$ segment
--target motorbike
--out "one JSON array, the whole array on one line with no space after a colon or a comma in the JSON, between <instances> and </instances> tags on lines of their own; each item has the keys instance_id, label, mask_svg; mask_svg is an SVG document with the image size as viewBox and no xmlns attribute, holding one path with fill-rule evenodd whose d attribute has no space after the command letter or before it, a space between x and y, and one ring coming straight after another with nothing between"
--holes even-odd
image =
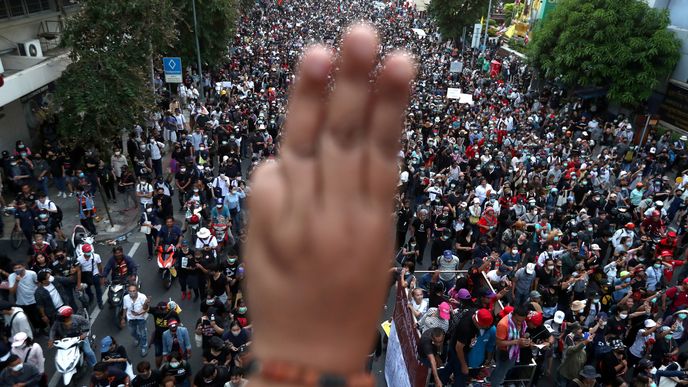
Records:
<instances>
[{"instance_id":1,"label":"motorbike","mask_svg":"<svg viewBox=\"0 0 688 387\"><path fill-rule=\"evenodd\" d=\"M86 360L80 345L82 341L80 337L67 337L53 342L56 349L55 360L56 371L62 375L61 380L62 386L69 387L74 386L78 377L76 376L86 369ZM95 342L95 336L92 335L91 342Z\"/></svg>"},{"instance_id":2,"label":"motorbike","mask_svg":"<svg viewBox=\"0 0 688 387\"><path fill-rule=\"evenodd\" d=\"M229 239L228 224L224 218L225 217L219 217L216 223L212 223L210 227L212 232L217 240L220 251L224 250L224 249L227 244Z\"/></svg>"},{"instance_id":3,"label":"motorbike","mask_svg":"<svg viewBox=\"0 0 688 387\"><path fill-rule=\"evenodd\" d=\"M202 207L192 200L191 200L186 203L186 207L185 218L187 224L191 231L192 242L195 242L196 234L201 225L201 217Z\"/></svg>"},{"instance_id":4,"label":"motorbike","mask_svg":"<svg viewBox=\"0 0 688 387\"><path fill-rule=\"evenodd\" d=\"M159 268L159 272L162 280L163 285L165 289L169 289L171 286L174 279L178 275L175 266L174 267L176 261L175 254L175 245L167 245L166 247L158 246L157 251L157 263Z\"/></svg>"},{"instance_id":5,"label":"motorbike","mask_svg":"<svg viewBox=\"0 0 688 387\"><path fill-rule=\"evenodd\" d=\"M107 301L110 308L114 310L114 320L115 324L118 329L123 329L122 323L123 303L123 298L125 294L125 281L115 281L108 284L107 295Z\"/></svg>"},{"instance_id":6,"label":"motorbike","mask_svg":"<svg viewBox=\"0 0 688 387\"><path fill-rule=\"evenodd\" d=\"M81 247L85 244L94 245L94 238L92 234L84 227L79 224L74 226L72 234L70 240L70 249L74 254L77 259L81 258L83 254Z\"/></svg>"}]
</instances>

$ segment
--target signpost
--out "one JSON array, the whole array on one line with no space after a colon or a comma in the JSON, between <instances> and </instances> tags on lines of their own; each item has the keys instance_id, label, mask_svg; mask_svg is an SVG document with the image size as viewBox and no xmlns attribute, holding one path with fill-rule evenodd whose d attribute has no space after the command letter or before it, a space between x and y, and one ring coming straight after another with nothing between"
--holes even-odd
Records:
<instances>
[{"instance_id":1,"label":"signpost","mask_svg":"<svg viewBox=\"0 0 688 387\"><path fill-rule=\"evenodd\" d=\"M164 57L163 60L163 66L165 78L165 83L183 83L182 74L182 67L181 58L177 57Z\"/></svg>"}]
</instances>

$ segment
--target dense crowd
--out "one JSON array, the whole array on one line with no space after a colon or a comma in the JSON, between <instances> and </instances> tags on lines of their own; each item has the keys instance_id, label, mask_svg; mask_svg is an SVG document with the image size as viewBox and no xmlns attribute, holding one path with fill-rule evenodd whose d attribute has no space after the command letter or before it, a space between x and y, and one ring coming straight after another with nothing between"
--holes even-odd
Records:
<instances>
[{"instance_id":1,"label":"dense crowd","mask_svg":"<svg viewBox=\"0 0 688 387\"><path fill-rule=\"evenodd\" d=\"M245 226L250 214L243 204L250 193L250 174L257 164L277 156L289 89L301 50L316 41L334 44L351 21L368 20L378 28L384 52L401 47L415 54L421 63L403 133L396 201L397 268L393 269L397 286L408 288L409 306L419 325L418 360L430 369L429 384L461 386L488 379L493 387L523 379L534 385L589 386L671 386L688 383L685 343L688 311L688 280L682 269L686 227L686 137L652 131L645 145L635 146L638 129L625 117L608 115L592 100L565 98L555 86L534 90L531 71L519 58L491 45L482 52L444 42L427 16L405 2L285 2L279 6L262 2L241 19L222 68L200 74L187 68L185 80L172 92L158 79L161 107L151 121L133 129L123 144L117 139L92 144L47 142L32 150L20 141L1 156L6 188L14 194L14 225L30 244L28 262L5 262L0 273L10 297L0 303L5 325L0 346L0 385L46 386L43 350L33 339L37 335L48 335L49 342L66 337L80 337L84 354L92 369L91 386L244 386L251 357L251 319L243 295ZM96 200L122 201L140 214L140 232L146 235L148 260L170 257L181 288L181 299L199 302L198 320L194 327L183 327L175 301L155 302L139 291L136 276L140 263L116 245L110 257L100 257L90 243L66 244L61 207L47 196L52 191L61 200L76 200L80 222L91 236L98 235ZM90 322L82 311L102 304L103 290L112 283L126 284L120 324L127 325L143 358L155 347L155 364L144 360L134 364L123 345L110 336L89 343ZM448 87L472 96L470 104L447 98ZM194 347L202 353L203 366L192 371L189 362ZM150 314L156 326L150 336L145 325ZM462 62L461 70L450 73L450 62Z\"/></svg>"}]
</instances>

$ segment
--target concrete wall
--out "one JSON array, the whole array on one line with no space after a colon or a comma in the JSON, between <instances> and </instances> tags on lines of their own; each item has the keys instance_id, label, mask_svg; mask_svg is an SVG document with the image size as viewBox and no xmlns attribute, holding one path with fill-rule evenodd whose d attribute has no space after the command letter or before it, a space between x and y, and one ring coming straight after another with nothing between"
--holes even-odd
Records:
<instances>
[{"instance_id":1,"label":"concrete wall","mask_svg":"<svg viewBox=\"0 0 688 387\"><path fill-rule=\"evenodd\" d=\"M18 100L16 100L0 108L0 151L14 149L15 141L21 140L28 144L32 144L33 143L31 134L26 123L24 108L24 104Z\"/></svg>"}]
</instances>

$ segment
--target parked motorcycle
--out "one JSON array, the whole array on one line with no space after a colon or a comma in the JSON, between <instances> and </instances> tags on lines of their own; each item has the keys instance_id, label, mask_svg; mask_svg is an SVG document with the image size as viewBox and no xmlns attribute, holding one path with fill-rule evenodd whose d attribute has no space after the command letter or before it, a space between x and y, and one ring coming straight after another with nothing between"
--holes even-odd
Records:
<instances>
[{"instance_id":1,"label":"parked motorcycle","mask_svg":"<svg viewBox=\"0 0 688 387\"><path fill-rule=\"evenodd\" d=\"M162 282L165 289L169 289L171 286L174 279L178 275L175 266L176 259L175 256L175 245L168 245L166 247L158 246L157 251L157 261Z\"/></svg>"},{"instance_id":2,"label":"parked motorcycle","mask_svg":"<svg viewBox=\"0 0 688 387\"><path fill-rule=\"evenodd\" d=\"M86 370L86 359L80 345L82 341L80 337L67 337L53 342L56 349L55 360L56 371L61 375L62 386L71 387L75 385L78 378L77 375ZM93 336L90 341L95 343L95 336Z\"/></svg>"}]
</instances>

